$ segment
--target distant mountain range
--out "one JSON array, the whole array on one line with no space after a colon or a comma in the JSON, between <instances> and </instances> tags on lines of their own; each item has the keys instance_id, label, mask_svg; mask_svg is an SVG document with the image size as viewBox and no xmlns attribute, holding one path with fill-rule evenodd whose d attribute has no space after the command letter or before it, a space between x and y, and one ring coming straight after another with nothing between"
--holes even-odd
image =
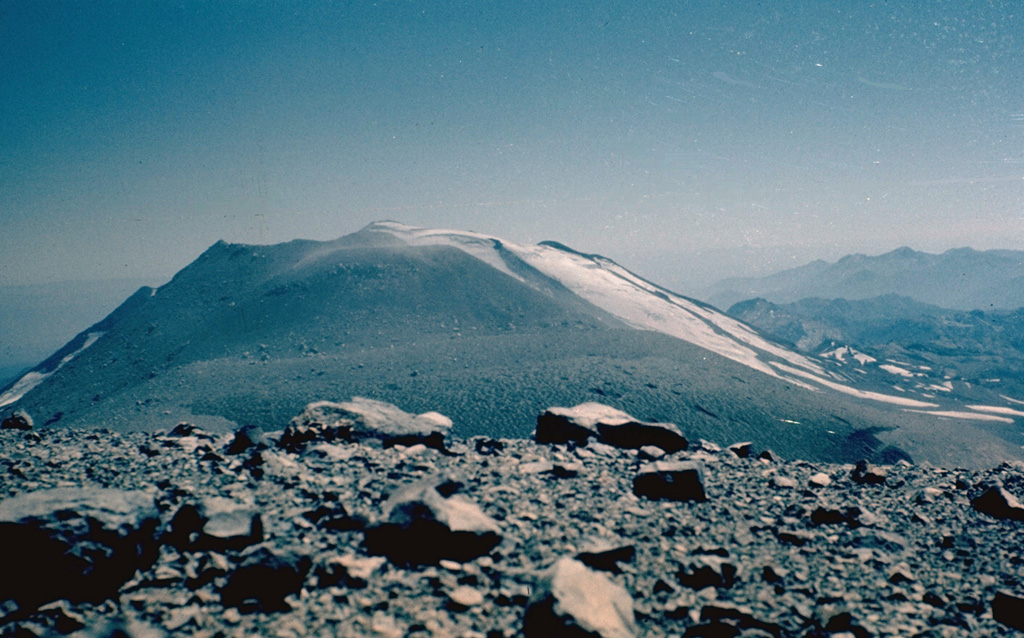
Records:
<instances>
[{"instance_id":1,"label":"distant mountain range","mask_svg":"<svg viewBox=\"0 0 1024 638\"><path fill-rule=\"evenodd\" d=\"M979 251L968 248L953 249L941 254L924 253L904 247L879 256L849 255L833 263L818 261L761 278L734 278L722 280L703 292L699 297L720 308L727 308L738 302L758 298L775 303L790 303L809 298L859 300L894 294L939 307L966 310L1016 309L1024 306L1024 251L1000 250Z\"/></svg>"},{"instance_id":2,"label":"distant mountain range","mask_svg":"<svg viewBox=\"0 0 1024 638\"><path fill-rule=\"evenodd\" d=\"M959 396L983 401L985 388L995 388L1013 409L1024 410L1024 308L1011 311L967 311L946 309L894 295L865 300L806 299L790 304L776 304L760 299L741 302L729 308L729 314L782 342L791 344L804 353L824 356L836 362L853 365L861 375L875 370L877 379L926 396L956 392Z\"/></svg>"},{"instance_id":3,"label":"distant mountain range","mask_svg":"<svg viewBox=\"0 0 1024 638\"><path fill-rule=\"evenodd\" d=\"M332 242L297 241L270 246L217 243L160 289L143 287L106 318L79 334L37 367L0 390L0 413L24 408L44 427L103 427L120 430L169 428L182 419L220 430L250 424L279 429L309 401L364 396L386 400L412 412L439 411L453 418L457 436L529 437L537 415L548 406L600 401L647 420L677 422L688 437L728 443L747 439L787 457L836 461L916 459L945 464L980 465L1023 457L1024 436L1006 425L1017 418L996 393L971 408L952 395L915 396L834 368L833 363L785 347L709 306L659 287L602 256L580 253L554 241L528 247L465 231L419 229L384 221Z\"/></svg>"}]
</instances>

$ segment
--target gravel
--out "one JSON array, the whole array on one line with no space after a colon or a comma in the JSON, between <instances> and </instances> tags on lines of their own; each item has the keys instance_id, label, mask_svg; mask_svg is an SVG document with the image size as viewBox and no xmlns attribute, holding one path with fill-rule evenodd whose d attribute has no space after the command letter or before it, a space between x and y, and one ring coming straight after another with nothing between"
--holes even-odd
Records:
<instances>
[{"instance_id":1,"label":"gravel","mask_svg":"<svg viewBox=\"0 0 1024 638\"><path fill-rule=\"evenodd\" d=\"M633 483L653 452L615 448L604 443L543 445L527 440L454 439L439 450L423 444L385 447L379 440L310 441L279 448L280 433L252 436L259 444L232 445L235 437L185 427L158 434L52 429L0 431L0 514L13 498L55 488L101 488L151 496L161 520L152 535L157 554L140 563L107 600L0 600L0 636L275 636L509 637L523 635L526 613L542 599L563 619L565 635L706 636L1016 636L1024 609L1024 528L1017 498L1024 495L1024 467L1006 465L978 472L901 463L883 467L781 461L699 444L658 457L659 466L690 468L687 481L698 480L707 500L638 497ZM410 561L409 552L422 539L396 533L367 544L378 527L423 520L422 507L409 505L398 519L393 513L408 493L418 493L432 508L429 521L458 528L462 515L496 528L493 546L448 557L427 548ZM0 541L27 571L51 565L22 533L33 521L0 516ZM571 594L572 604L549 600L566 578L610 590L619 624L589 625L586 617L607 618L609 603L584 591ZM27 572L4 569L4 578L17 583Z\"/></svg>"}]
</instances>

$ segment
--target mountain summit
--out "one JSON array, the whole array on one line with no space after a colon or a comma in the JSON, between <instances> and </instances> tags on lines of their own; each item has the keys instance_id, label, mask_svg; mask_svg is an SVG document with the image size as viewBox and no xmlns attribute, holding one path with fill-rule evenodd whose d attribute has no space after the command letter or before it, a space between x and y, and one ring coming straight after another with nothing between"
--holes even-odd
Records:
<instances>
[{"instance_id":1,"label":"mountain summit","mask_svg":"<svg viewBox=\"0 0 1024 638\"><path fill-rule=\"evenodd\" d=\"M709 306L657 286L604 257L580 253L554 241L526 246L471 232L415 228L392 222L379 222L329 243L300 240L269 246L216 243L160 289L142 288L112 313L0 393L0 410L25 409L38 424L130 430L167 428L182 420L222 429L248 424L277 429L312 400L364 396L388 401L412 412L437 410L451 417L458 436L528 437L537 415L549 406L599 401L651 421L676 422L688 437L727 443L748 439L785 456L825 460L913 458L941 463L972 465L1020 457L1019 442L1002 425L1013 418L958 409L934 399L857 386L854 376L832 370L827 362L788 350Z\"/></svg>"}]
</instances>

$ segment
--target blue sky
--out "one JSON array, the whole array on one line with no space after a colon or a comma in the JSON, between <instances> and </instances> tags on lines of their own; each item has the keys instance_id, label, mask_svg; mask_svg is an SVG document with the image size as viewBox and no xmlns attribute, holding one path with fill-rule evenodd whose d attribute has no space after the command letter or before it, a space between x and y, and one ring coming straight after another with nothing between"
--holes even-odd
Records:
<instances>
[{"instance_id":1,"label":"blue sky","mask_svg":"<svg viewBox=\"0 0 1024 638\"><path fill-rule=\"evenodd\" d=\"M1024 17L1020 2L694 3L670 2L161 2L141 0L81 2L4 0L0 10L0 285L142 275L160 284L218 239L251 243L335 238L379 219L476 230L523 242L555 239L587 252L599 252L684 292L720 275L766 272L852 252L880 253L904 245L933 252L959 246L1019 248L1024 245Z\"/></svg>"}]
</instances>

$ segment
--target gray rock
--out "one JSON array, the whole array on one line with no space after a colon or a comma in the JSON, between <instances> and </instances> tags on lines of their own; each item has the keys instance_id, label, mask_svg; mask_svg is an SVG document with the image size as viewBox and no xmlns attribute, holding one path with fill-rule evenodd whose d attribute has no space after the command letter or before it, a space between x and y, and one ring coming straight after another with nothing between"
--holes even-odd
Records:
<instances>
[{"instance_id":1,"label":"gray rock","mask_svg":"<svg viewBox=\"0 0 1024 638\"><path fill-rule=\"evenodd\" d=\"M314 440L354 440L375 439L381 441L385 446L422 444L437 449L444 449L445 438L452 428L452 423L449 418L436 412L429 412L417 415L410 414L389 403L355 396L351 401L340 403L321 401L308 404L302 413L294 418L282 438L281 446L286 448Z\"/></svg>"},{"instance_id":2,"label":"gray rock","mask_svg":"<svg viewBox=\"0 0 1024 638\"><path fill-rule=\"evenodd\" d=\"M535 437L538 443L556 444L574 442L581 444L593 437L606 444L628 449L639 449L645 446L655 446L669 453L687 449L688 443L675 424L643 422L620 410L599 403L589 402L571 408L551 407L538 417Z\"/></svg>"},{"instance_id":3,"label":"gray rock","mask_svg":"<svg viewBox=\"0 0 1024 638\"><path fill-rule=\"evenodd\" d=\"M523 635L527 638L548 638L555 636L570 638L633 638L637 635L632 598L626 590L603 575L590 569L580 562L570 558L561 558L542 574L524 614Z\"/></svg>"},{"instance_id":4,"label":"gray rock","mask_svg":"<svg viewBox=\"0 0 1024 638\"><path fill-rule=\"evenodd\" d=\"M399 488L385 503L380 521L365 530L365 545L372 553L385 555L393 562L403 565L436 563L443 558L464 562L487 553L501 541L501 530L495 521L488 516L474 503L460 494L453 494L447 497L438 492L439 481L431 480Z\"/></svg>"},{"instance_id":5,"label":"gray rock","mask_svg":"<svg viewBox=\"0 0 1024 638\"><path fill-rule=\"evenodd\" d=\"M706 501L707 497L704 488L703 464L695 461L657 461L641 467L633 482L633 492L638 496L655 499L662 499L678 501Z\"/></svg>"},{"instance_id":6,"label":"gray rock","mask_svg":"<svg viewBox=\"0 0 1024 638\"><path fill-rule=\"evenodd\" d=\"M865 460L859 460L851 474L851 478L855 483L871 485L884 485L887 478L887 472L882 468L870 464Z\"/></svg>"},{"instance_id":7,"label":"gray rock","mask_svg":"<svg viewBox=\"0 0 1024 638\"><path fill-rule=\"evenodd\" d=\"M351 588L365 588L374 574L378 572L386 563L386 559L382 557L360 557L353 554L349 554L341 556L331 556L321 561L316 567L317 582L320 587L328 587L336 585L341 585Z\"/></svg>"},{"instance_id":8,"label":"gray rock","mask_svg":"<svg viewBox=\"0 0 1024 638\"><path fill-rule=\"evenodd\" d=\"M13 600L22 609L33 609L46 602L63 599L73 602L98 602L110 597L139 569L145 569L156 559L158 547L156 536L159 516L153 496L145 492L86 487L78 488L66 487L29 492L0 502L0 564L7 575L0 579L0 601Z\"/></svg>"},{"instance_id":9,"label":"gray rock","mask_svg":"<svg viewBox=\"0 0 1024 638\"><path fill-rule=\"evenodd\" d=\"M196 504L188 504L181 506L171 522L167 541L180 549L195 551L207 550L220 552L230 550L239 550L263 541L263 527L261 515L252 506L224 497L205 497Z\"/></svg>"}]
</instances>

